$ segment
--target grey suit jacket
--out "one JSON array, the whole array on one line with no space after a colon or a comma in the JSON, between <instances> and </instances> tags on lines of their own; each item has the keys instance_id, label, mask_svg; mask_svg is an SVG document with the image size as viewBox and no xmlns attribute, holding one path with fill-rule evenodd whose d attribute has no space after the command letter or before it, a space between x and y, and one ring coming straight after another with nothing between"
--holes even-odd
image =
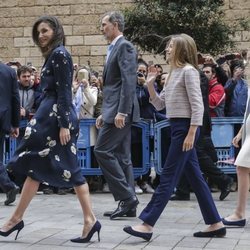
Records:
<instances>
[{"instance_id":1,"label":"grey suit jacket","mask_svg":"<svg viewBox=\"0 0 250 250\"><path fill-rule=\"evenodd\" d=\"M20 100L19 96L17 80L15 71L10 67L2 63L0 63L0 132L5 134L6 133L10 132L11 127L19 127L20 111Z\"/></svg>"},{"instance_id":2,"label":"grey suit jacket","mask_svg":"<svg viewBox=\"0 0 250 250\"><path fill-rule=\"evenodd\" d=\"M137 67L137 57L135 49L131 43L127 41L124 37L119 38L110 54L107 62L104 67L103 78L103 95L102 114L102 118L104 122L109 123L114 123L114 118L118 112L128 114L126 121L131 121L135 122L139 121L140 114L139 113L139 108L138 101L136 95L136 89L137 77L136 73Z\"/></svg>"}]
</instances>

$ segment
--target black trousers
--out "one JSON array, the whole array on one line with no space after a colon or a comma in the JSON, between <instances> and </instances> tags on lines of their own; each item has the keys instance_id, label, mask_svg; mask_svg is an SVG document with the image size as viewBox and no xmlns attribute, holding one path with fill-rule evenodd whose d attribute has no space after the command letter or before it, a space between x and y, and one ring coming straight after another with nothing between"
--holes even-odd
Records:
<instances>
[{"instance_id":1,"label":"black trousers","mask_svg":"<svg viewBox=\"0 0 250 250\"><path fill-rule=\"evenodd\" d=\"M3 164L3 156L4 146L5 134L4 134L0 132L0 187L5 193L14 188L15 186L14 182L11 181L6 170L5 166Z\"/></svg>"}]
</instances>

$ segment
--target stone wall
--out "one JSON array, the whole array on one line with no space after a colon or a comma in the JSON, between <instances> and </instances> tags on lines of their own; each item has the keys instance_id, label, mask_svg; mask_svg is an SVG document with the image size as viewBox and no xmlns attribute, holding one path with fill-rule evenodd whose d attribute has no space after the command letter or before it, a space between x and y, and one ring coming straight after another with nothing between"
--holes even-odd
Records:
<instances>
[{"instance_id":1,"label":"stone wall","mask_svg":"<svg viewBox=\"0 0 250 250\"><path fill-rule=\"evenodd\" d=\"M66 44L73 57L73 61L81 65L88 64L97 71L101 71L105 59L106 49L106 42L101 34L99 28L100 24L99 19L106 11L113 10L119 10L133 3L133 0L0 0L0 58L3 62L16 60L24 64L31 62L35 66L40 67L43 63L43 59L38 49L34 45L31 36L31 29L32 25L38 16L45 14L56 15L61 21L64 27L67 39ZM250 17L250 0L225 0L225 4L224 8L228 20L233 21L240 17ZM234 39L238 42L238 49L250 49L250 32L242 31L238 31L237 35ZM163 58L158 56L144 55L146 61L152 60L156 63L164 63Z\"/></svg>"}]
</instances>

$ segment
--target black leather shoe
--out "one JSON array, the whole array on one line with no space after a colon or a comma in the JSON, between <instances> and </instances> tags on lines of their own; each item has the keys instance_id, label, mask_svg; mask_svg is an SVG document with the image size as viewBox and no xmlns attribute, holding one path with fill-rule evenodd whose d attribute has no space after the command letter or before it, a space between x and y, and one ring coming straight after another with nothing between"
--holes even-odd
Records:
<instances>
[{"instance_id":1,"label":"black leather shoe","mask_svg":"<svg viewBox=\"0 0 250 250\"><path fill-rule=\"evenodd\" d=\"M6 196L7 198L4 203L6 205L8 205L12 203L16 200L16 195L19 193L20 189L18 186L15 186L15 187L6 193Z\"/></svg>"},{"instance_id":2,"label":"black leather shoe","mask_svg":"<svg viewBox=\"0 0 250 250\"><path fill-rule=\"evenodd\" d=\"M190 195L179 195L175 194L171 196L170 200L174 201L172 200L176 201L178 200L181 201L185 201L190 200Z\"/></svg>"},{"instance_id":3,"label":"black leather shoe","mask_svg":"<svg viewBox=\"0 0 250 250\"><path fill-rule=\"evenodd\" d=\"M211 237L209 238L216 237L224 237L226 234L226 229L227 228L223 227L217 230L206 232L197 232L192 235L195 237Z\"/></svg>"},{"instance_id":4,"label":"black leather shoe","mask_svg":"<svg viewBox=\"0 0 250 250\"><path fill-rule=\"evenodd\" d=\"M228 180L226 185L221 189L221 193L219 198L221 201L225 199L229 194L231 191L231 190L233 183L233 178L230 177Z\"/></svg>"},{"instance_id":5,"label":"black leather shoe","mask_svg":"<svg viewBox=\"0 0 250 250\"><path fill-rule=\"evenodd\" d=\"M227 226L238 227L244 227L246 224L246 219L244 219L233 221L229 221L224 218L222 218L222 220L223 224Z\"/></svg>"},{"instance_id":6,"label":"black leather shoe","mask_svg":"<svg viewBox=\"0 0 250 250\"><path fill-rule=\"evenodd\" d=\"M123 217L128 211L136 208L139 203L139 202L136 196L132 196L131 198L125 200L121 200L118 205L118 208L110 215L110 219L114 219L118 217Z\"/></svg>"},{"instance_id":7,"label":"black leather shoe","mask_svg":"<svg viewBox=\"0 0 250 250\"><path fill-rule=\"evenodd\" d=\"M129 210L125 215L124 213L123 217L136 217L136 208ZM108 217L109 217L116 211L114 210L112 211L108 211L104 212L103 216Z\"/></svg>"},{"instance_id":8,"label":"black leather shoe","mask_svg":"<svg viewBox=\"0 0 250 250\"><path fill-rule=\"evenodd\" d=\"M129 234L133 236L141 238L147 241L150 241L151 238L153 233L138 232L138 231L133 230L131 226L127 226L123 228L123 232L124 231Z\"/></svg>"}]
</instances>

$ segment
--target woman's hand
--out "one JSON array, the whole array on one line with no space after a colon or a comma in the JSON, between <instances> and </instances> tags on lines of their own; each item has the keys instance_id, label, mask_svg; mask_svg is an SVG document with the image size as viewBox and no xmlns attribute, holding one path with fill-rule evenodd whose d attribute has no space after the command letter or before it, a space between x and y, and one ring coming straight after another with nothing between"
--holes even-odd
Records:
<instances>
[{"instance_id":1,"label":"woman's hand","mask_svg":"<svg viewBox=\"0 0 250 250\"><path fill-rule=\"evenodd\" d=\"M59 136L61 145L65 145L69 142L71 138L70 131L68 128L60 128Z\"/></svg>"},{"instance_id":2,"label":"woman's hand","mask_svg":"<svg viewBox=\"0 0 250 250\"><path fill-rule=\"evenodd\" d=\"M233 146L238 148L239 146L239 141L240 141L242 137L242 133L241 132L239 133L233 138L232 142Z\"/></svg>"}]
</instances>

